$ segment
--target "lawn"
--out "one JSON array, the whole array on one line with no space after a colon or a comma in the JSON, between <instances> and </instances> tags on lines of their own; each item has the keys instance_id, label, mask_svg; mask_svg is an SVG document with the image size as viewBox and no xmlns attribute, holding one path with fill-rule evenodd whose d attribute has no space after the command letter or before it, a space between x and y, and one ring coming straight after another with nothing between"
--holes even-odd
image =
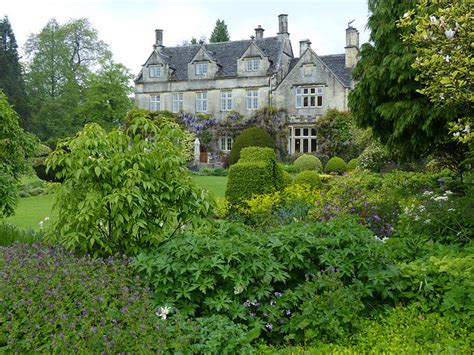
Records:
<instances>
[{"instance_id":1,"label":"lawn","mask_svg":"<svg viewBox=\"0 0 474 355\"><path fill-rule=\"evenodd\" d=\"M19 200L15 215L6 219L6 221L19 227L26 229L30 228L35 230L39 229L39 222L43 220L46 217L54 218L54 214L52 213L53 195L42 195L32 197L22 198ZM219 198L224 196L227 181L227 177L213 176L192 176L192 178L196 184L210 191L215 198Z\"/></svg>"}]
</instances>

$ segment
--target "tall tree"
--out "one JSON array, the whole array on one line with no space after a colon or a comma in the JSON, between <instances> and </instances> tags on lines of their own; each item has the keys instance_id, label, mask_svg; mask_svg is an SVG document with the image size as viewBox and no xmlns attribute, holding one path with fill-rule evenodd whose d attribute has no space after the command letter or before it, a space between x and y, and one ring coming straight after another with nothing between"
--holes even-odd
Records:
<instances>
[{"instance_id":1,"label":"tall tree","mask_svg":"<svg viewBox=\"0 0 474 355\"><path fill-rule=\"evenodd\" d=\"M17 113L13 109L8 102L6 95L0 89L0 218L9 216L13 214L18 195L17 188L21 174L27 171L27 159L33 151L36 143L32 135L26 134L23 129L19 126Z\"/></svg>"},{"instance_id":2,"label":"tall tree","mask_svg":"<svg viewBox=\"0 0 474 355\"><path fill-rule=\"evenodd\" d=\"M44 141L54 143L56 139L70 135L78 131L81 126L81 121L77 115L77 107L82 101L85 82L89 74L98 66L100 58L110 54L107 46L99 40L97 32L86 19L73 20L62 26L53 18L47 24L40 33L30 36L26 44L26 52L28 60L28 71L26 77L27 91L32 101L32 106L35 112L32 118L32 130Z\"/></svg>"},{"instance_id":3,"label":"tall tree","mask_svg":"<svg viewBox=\"0 0 474 355\"><path fill-rule=\"evenodd\" d=\"M78 109L78 115L83 120L83 124L94 122L98 123L103 127L109 129L116 127L121 123L132 106L132 100L127 96L133 92L130 81L133 77L128 70L122 64L116 63L109 56L100 62L101 67L98 71L89 75L85 83L86 88L84 94L84 98L83 102Z\"/></svg>"},{"instance_id":4,"label":"tall tree","mask_svg":"<svg viewBox=\"0 0 474 355\"><path fill-rule=\"evenodd\" d=\"M410 9L415 5L416 0L368 0L370 15L367 25L371 31L370 39L371 43L364 44L361 49L360 59L353 72L353 76L357 84L354 90L350 93L349 106L358 124L363 127L371 127L374 134L393 151L404 157L417 157L434 149L447 140L447 122L454 118L450 110L434 106L426 97L418 92L420 85L415 79L417 74L412 65L415 61L416 55L416 48L412 45L402 42L401 31L396 22Z\"/></svg>"},{"instance_id":5,"label":"tall tree","mask_svg":"<svg viewBox=\"0 0 474 355\"><path fill-rule=\"evenodd\" d=\"M20 125L25 128L28 126L29 110L27 98L24 85L22 68L19 61L18 47L16 41L11 25L7 16L0 20L0 89L2 89L7 97L11 105L13 105L16 111L20 116Z\"/></svg>"},{"instance_id":6,"label":"tall tree","mask_svg":"<svg viewBox=\"0 0 474 355\"><path fill-rule=\"evenodd\" d=\"M218 19L216 22L215 28L214 29L209 40L211 42L209 43L225 42L230 40L230 37L227 28L227 26L223 20Z\"/></svg>"}]
</instances>

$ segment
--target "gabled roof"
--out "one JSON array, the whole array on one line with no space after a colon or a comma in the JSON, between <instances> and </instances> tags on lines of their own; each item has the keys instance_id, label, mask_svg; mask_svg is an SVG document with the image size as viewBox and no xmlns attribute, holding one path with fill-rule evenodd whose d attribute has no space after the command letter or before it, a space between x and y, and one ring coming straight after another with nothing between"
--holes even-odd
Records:
<instances>
[{"instance_id":1,"label":"gabled roof","mask_svg":"<svg viewBox=\"0 0 474 355\"><path fill-rule=\"evenodd\" d=\"M237 60L241 58L252 42L260 49L270 62L270 71L274 71L279 67L281 58L281 53L284 49L284 41L276 37L261 38L263 39L233 41L217 43L204 44L204 48L217 63L221 67L216 76L225 77L232 77L237 76ZM168 59L169 66L174 70L172 80L188 80L188 66L202 45L188 45L190 46L167 47L163 47L160 52ZM138 83L142 78L141 71L136 80Z\"/></svg>"},{"instance_id":2,"label":"gabled roof","mask_svg":"<svg viewBox=\"0 0 474 355\"><path fill-rule=\"evenodd\" d=\"M333 55L328 55L318 56L325 65L333 72L336 77L345 87L351 87L352 78L351 69L345 67L345 54L335 54ZM288 74L295 66L299 62L300 58L293 58L290 63Z\"/></svg>"}]
</instances>

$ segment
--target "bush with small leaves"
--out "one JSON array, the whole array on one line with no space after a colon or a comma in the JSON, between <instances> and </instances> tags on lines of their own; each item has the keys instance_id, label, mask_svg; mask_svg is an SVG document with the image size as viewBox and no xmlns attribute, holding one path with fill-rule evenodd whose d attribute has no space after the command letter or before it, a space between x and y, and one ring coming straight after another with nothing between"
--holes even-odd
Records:
<instances>
[{"instance_id":1,"label":"bush with small leaves","mask_svg":"<svg viewBox=\"0 0 474 355\"><path fill-rule=\"evenodd\" d=\"M295 176L294 182L297 184L307 184L312 188L318 188L322 186L321 181L317 172L313 171L304 171Z\"/></svg>"},{"instance_id":2,"label":"bush with small leaves","mask_svg":"<svg viewBox=\"0 0 474 355\"><path fill-rule=\"evenodd\" d=\"M358 160L359 159L356 158L352 159L348 162L347 167L347 171L352 171L356 169L357 168Z\"/></svg>"},{"instance_id":3,"label":"bush with small leaves","mask_svg":"<svg viewBox=\"0 0 474 355\"><path fill-rule=\"evenodd\" d=\"M341 174L347 171L347 165L344 160L338 157L333 157L327 162L325 170L326 173L334 173Z\"/></svg>"},{"instance_id":4,"label":"bush with small leaves","mask_svg":"<svg viewBox=\"0 0 474 355\"><path fill-rule=\"evenodd\" d=\"M266 147L274 149L275 145L274 141L271 137L264 129L257 127L252 127L244 130L236 139L232 146L231 152L229 156L229 164L232 165L238 162L240 158L240 153L243 148L248 147Z\"/></svg>"},{"instance_id":5,"label":"bush with small leaves","mask_svg":"<svg viewBox=\"0 0 474 355\"><path fill-rule=\"evenodd\" d=\"M321 162L316 156L308 154L304 154L295 160L294 165L299 172L308 171L312 171L321 172L322 170L322 164Z\"/></svg>"}]
</instances>

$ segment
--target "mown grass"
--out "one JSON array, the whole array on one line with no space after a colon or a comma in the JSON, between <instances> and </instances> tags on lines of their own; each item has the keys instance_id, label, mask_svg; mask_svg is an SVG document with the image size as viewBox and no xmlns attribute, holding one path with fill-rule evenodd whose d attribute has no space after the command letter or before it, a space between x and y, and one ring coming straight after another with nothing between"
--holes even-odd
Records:
<instances>
[{"instance_id":1,"label":"mown grass","mask_svg":"<svg viewBox=\"0 0 474 355\"><path fill-rule=\"evenodd\" d=\"M53 194L45 195L23 198L19 200L15 215L6 219L6 222L15 225L21 229L28 229L39 230L39 223L47 217L49 217L48 223L55 218L56 213L52 210L53 200ZM227 181L227 177L213 176L192 176L192 178L196 184L210 191L214 198L220 198L224 196Z\"/></svg>"}]
</instances>

